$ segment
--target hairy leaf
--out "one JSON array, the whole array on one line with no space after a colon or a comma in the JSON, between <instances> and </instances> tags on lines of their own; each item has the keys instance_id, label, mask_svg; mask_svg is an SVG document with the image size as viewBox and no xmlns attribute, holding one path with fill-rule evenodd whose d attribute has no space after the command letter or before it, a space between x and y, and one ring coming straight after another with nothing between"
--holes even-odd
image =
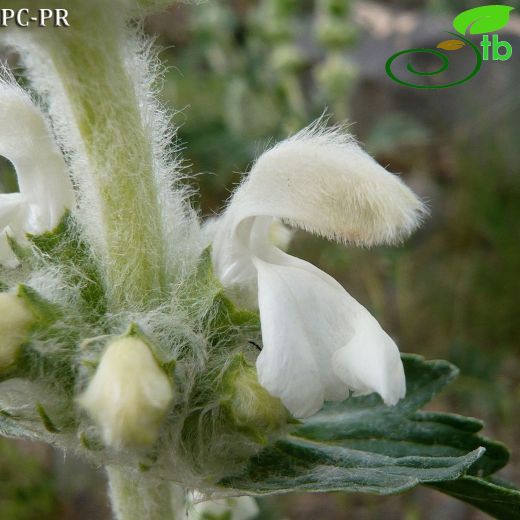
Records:
<instances>
[{"instance_id":1,"label":"hairy leaf","mask_svg":"<svg viewBox=\"0 0 520 520\"><path fill-rule=\"evenodd\" d=\"M408 395L394 407L386 407L377 395L353 398L338 404L331 404L296 428L288 435L262 451L252 459L243 473L224 479L221 485L252 494L266 494L293 491L323 491L340 490L389 494L409 489L421 483L455 480L468 472L488 474L502 467L508 460L508 451L504 446L476 435L482 427L482 423L473 419L446 413L417 412L418 408L426 403L457 374L457 368L445 361L424 361L420 356L404 355L403 360L407 377Z\"/></svg>"},{"instance_id":2,"label":"hairy leaf","mask_svg":"<svg viewBox=\"0 0 520 520\"><path fill-rule=\"evenodd\" d=\"M431 484L432 487L442 492L468 503L500 520L511 520L516 518L520 518L520 491L509 486L509 485L493 479L484 479L471 476L467 476L454 481L442 482Z\"/></svg>"},{"instance_id":3,"label":"hairy leaf","mask_svg":"<svg viewBox=\"0 0 520 520\"><path fill-rule=\"evenodd\" d=\"M104 289L97 266L86 243L82 238L72 215L68 211L64 216L55 230L41 235L32 235L28 236L35 249L36 256L32 259L24 258L23 260L35 262L35 266L43 260L51 262L67 268L62 272L69 278L71 284L77 286L84 302L97 315L103 312L105 307Z\"/></svg>"}]
</instances>

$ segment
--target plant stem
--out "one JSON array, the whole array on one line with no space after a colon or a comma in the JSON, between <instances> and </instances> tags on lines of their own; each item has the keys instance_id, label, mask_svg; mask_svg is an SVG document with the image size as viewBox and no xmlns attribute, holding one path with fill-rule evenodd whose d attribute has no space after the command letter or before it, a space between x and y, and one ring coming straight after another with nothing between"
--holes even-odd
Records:
<instances>
[{"instance_id":1,"label":"plant stem","mask_svg":"<svg viewBox=\"0 0 520 520\"><path fill-rule=\"evenodd\" d=\"M107 470L109 481L109 490L112 507L116 520L173 520L177 517L181 518L184 505L184 491L169 482L147 478L141 478L136 474L120 468L109 466Z\"/></svg>"},{"instance_id":2,"label":"plant stem","mask_svg":"<svg viewBox=\"0 0 520 520\"><path fill-rule=\"evenodd\" d=\"M45 46L58 73L82 139L93 181L101 207L104 250L101 255L110 304L116 309L126 306L143 307L160 296L164 284L165 258L157 185L154 174L154 160L151 131L143 119L140 103L147 102L140 97L133 74L140 74L126 45L130 35L120 3L109 3L99 0L78 3L69 11L70 28L44 31L38 39Z\"/></svg>"}]
</instances>

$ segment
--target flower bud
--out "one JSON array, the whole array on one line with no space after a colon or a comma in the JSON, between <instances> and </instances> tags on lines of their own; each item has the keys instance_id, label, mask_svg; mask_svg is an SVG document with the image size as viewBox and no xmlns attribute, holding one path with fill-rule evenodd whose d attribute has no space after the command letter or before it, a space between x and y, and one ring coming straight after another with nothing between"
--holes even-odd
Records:
<instances>
[{"instance_id":1,"label":"flower bud","mask_svg":"<svg viewBox=\"0 0 520 520\"><path fill-rule=\"evenodd\" d=\"M280 429L294 421L280 400L267 392L259 383L255 367L246 361L243 355L237 355L233 361L223 380L224 394L221 404L238 429L254 437L261 442L265 442L265 435Z\"/></svg>"},{"instance_id":2,"label":"flower bud","mask_svg":"<svg viewBox=\"0 0 520 520\"><path fill-rule=\"evenodd\" d=\"M33 314L24 299L15 293L0 293L0 373L12 367L15 362L21 346L27 338L30 326L34 319Z\"/></svg>"},{"instance_id":3,"label":"flower bud","mask_svg":"<svg viewBox=\"0 0 520 520\"><path fill-rule=\"evenodd\" d=\"M158 435L160 426L173 398L173 385L158 363L147 344L138 337L130 335L117 339L109 344L103 353L95 374L84 393L77 399L79 403L97 423L101 429L105 444L117 448L128 446L148 445L154 442Z\"/></svg>"}]
</instances>

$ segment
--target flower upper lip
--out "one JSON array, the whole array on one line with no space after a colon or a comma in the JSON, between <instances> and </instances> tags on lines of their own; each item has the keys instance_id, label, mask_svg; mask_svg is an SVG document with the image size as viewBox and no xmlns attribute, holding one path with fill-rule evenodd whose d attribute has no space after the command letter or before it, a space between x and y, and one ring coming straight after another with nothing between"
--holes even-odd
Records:
<instances>
[{"instance_id":1,"label":"flower upper lip","mask_svg":"<svg viewBox=\"0 0 520 520\"><path fill-rule=\"evenodd\" d=\"M306 417L316 412L326 400L344 400L352 390L356 395L377 391L387 404L394 404L405 395L405 378L397 346L365 308L349 295L337 281L311 264L282 252L269 239L270 226L279 219L292 225L341 242L365 245L399 241L416 227L425 211L424 205L398 178L381 167L356 144L352 137L337 129L327 130L316 124L264 153L255 163L249 175L236 191L226 211L215 226L212 254L215 270L221 281L238 303L248 306L258 306L261 320L263 348L257 359L258 380L271 393L280 398L295 417Z\"/></svg>"}]
</instances>

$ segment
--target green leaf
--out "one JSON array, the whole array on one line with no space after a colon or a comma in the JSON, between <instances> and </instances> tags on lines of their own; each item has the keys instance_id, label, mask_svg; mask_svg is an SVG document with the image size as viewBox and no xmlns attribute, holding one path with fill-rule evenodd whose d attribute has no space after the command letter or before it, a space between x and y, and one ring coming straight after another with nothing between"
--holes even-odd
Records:
<instances>
[{"instance_id":1,"label":"green leaf","mask_svg":"<svg viewBox=\"0 0 520 520\"><path fill-rule=\"evenodd\" d=\"M515 8L504 5L488 5L474 8L464 11L455 17L453 24L455 30L464 35L469 30L469 34L482 34L496 31L506 26L509 20L510 12Z\"/></svg>"},{"instance_id":2,"label":"green leaf","mask_svg":"<svg viewBox=\"0 0 520 520\"><path fill-rule=\"evenodd\" d=\"M27 420L24 418L18 417L4 410L0 409L0 436L15 438L23 438L37 440L42 438L42 425L39 420L37 424L34 420Z\"/></svg>"},{"instance_id":3,"label":"green leaf","mask_svg":"<svg viewBox=\"0 0 520 520\"><path fill-rule=\"evenodd\" d=\"M212 299L212 312L202 318L208 330L212 331L212 343L225 350L240 343L247 344L248 340L257 340L260 334L260 320L258 312L242 309L236 306L226 294L220 282L214 274L211 257L211 248L207 247L203 252L199 260L199 264L194 274L180 291L179 298L183 300L183 305L196 312L197 302L206 300L209 294Z\"/></svg>"},{"instance_id":4,"label":"green leaf","mask_svg":"<svg viewBox=\"0 0 520 520\"><path fill-rule=\"evenodd\" d=\"M457 479L467 472L492 473L507 463L509 455L505 447L476 435L482 426L481 422L456 415L443 413L417 412L418 408L426 403L457 374L457 368L445 361L425 361L419 356L403 355L408 387L407 396L394 407L386 407L377 395L353 398L342 403L326 405L320 412L292 430L290 434L260 452L241 474L223 479L221 485L252 494L266 494L293 491L328 491L339 490L388 494L404 491L422 483Z\"/></svg>"},{"instance_id":5,"label":"green leaf","mask_svg":"<svg viewBox=\"0 0 520 520\"><path fill-rule=\"evenodd\" d=\"M41 403L37 402L36 405L36 409L39 415L46 430L51 433L59 433L60 431L55 425L45 410L45 409Z\"/></svg>"},{"instance_id":6,"label":"green leaf","mask_svg":"<svg viewBox=\"0 0 520 520\"><path fill-rule=\"evenodd\" d=\"M66 212L55 230L39 235L27 235L34 248L35 255L31 258L26 256L21 260L32 263L33 268L38 266L42 261L55 263L62 268L63 275L67 277L72 285L77 287L86 306L98 316L104 312L106 305L103 283L96 263L87 244L83 239L75 221L70 212Z\"/></svg>"},{"instance_id":7,"label":"green leaf","mask_svg":"<svg viewBox=\"0 0 520 520\"><path fill-rule=\"evenodd\" d=\"M21 283L17 288L16 295L22 299L27 308L31 311L37 327L47 327L54 321L60 318L60 311L59 307L47 301L43 298L32 288Z\"/></svg>"},{"instance_id":8,"label":"green leaf","mask_svg":"<svg viewBox=\"0 0 520 520\"><path fill-rule=\"evenodd\" d=\"M471 476L467 476L456 480L431 484L430 486L442 492L468 503L500 520L511 520L515 518L520 518L520 491L511 487L506 484L494 479L484 479Z\"/></svg>"}]
</instances>

